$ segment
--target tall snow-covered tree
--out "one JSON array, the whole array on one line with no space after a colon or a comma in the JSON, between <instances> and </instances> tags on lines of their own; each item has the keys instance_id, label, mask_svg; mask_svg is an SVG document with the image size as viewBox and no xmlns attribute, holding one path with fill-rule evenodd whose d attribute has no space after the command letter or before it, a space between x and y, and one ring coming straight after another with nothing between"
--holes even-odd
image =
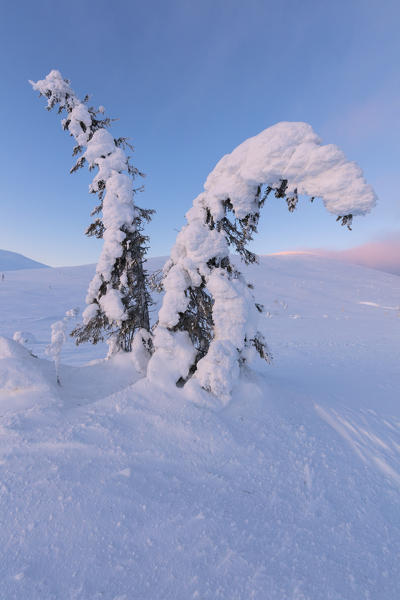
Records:
<instances>
[{"instance_id":1,"label":"tall snow-covered tree","mask_svg":"<svg viewBox=\"0 0 400 600\"><path fill-rule=\"evenodd\" d=\"M133 149L126 138L114 138L108 129L112 119L103 116L104 108L95 109L87 105L89 98L85 97L83 101L76 96L68 81L56 70L52 70L43 81L31 82L32 88L47 98L47 110L58 106L58 113L66 112L66 116L62 121L63 128L69 132L76 142L73 152L77 159L71 173L87 164L90 170L97 168L97 172L89 188L90 192L98 195L98 203L92 212L94 219L86 231L87 235L103 239L104 243L94 277L90 284L86 300L88 306L83 313L83 323L72 332L77 344L88 341L95 344L106 337L113 351L130 351L136 332L147 346L150 342L149 306L152 300L147 285L147 274L144 267L148 238L143 233L144 224L150 220L153 210L140 208L134 204L134 197L139 188L135 188L135 178L143 175L131 162L126 150Z\"/></svg>"},{"instance_id":2,"label":"tall snow-covered tree","mask_svg":"<svg viewBox=\"0 0 400 600\"><path fill-rule=\"evenodd\" d=\"M342 224L350 227L353 215L367 214L374 205L376 198L373 190L364 180L361 169L354 162L349 162L337 145L323 145L309 124L282 122L245 141L230 154L223 157L208 176L203 191L194 201L193 206L186 215L187 223L178 235L169 260L164 269L163 285L165 292L154 337L155 351L149 363L148 376L156 381L162 372L172 382L183 384L193 374L191 385L199 384L223 400L228 399L241 367L257 354L268 361L271 355L258 328L258 316L262 308L253 297L252 287L232 264L229 250L234 249L246 263L256 262L256 256L246 248L256 231L262 205L270 193L286 200L289 211L293 211L300 195L322 199L327 210L336 215Z\"/></svg>"}]
</instances>

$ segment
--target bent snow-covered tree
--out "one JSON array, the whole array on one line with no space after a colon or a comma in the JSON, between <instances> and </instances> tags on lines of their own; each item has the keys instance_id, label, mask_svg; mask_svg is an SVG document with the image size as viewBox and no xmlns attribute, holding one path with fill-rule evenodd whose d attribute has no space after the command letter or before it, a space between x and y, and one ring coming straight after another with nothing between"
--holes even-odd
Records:
<instances>
[{"instance_id":1,"label":"bent snow-covered tree","mask_svg":"<svg viewBox=\"0 0 400 600\"><path fill-rule=\"evenodd\" d=\"M97 194L99 202L92 212L95 218L86 231L87 235L103 239L104 243L94 277L90 284L86 300L88 306L83 313L83 323L72 332L77 344L88 341L94 343L107 338L113 351L131 351L134 336L138 332L144 344L149 344L149 306L151 302L144 265L148 239L143 233L144 223L150 221L153 210L139 208L134 202L134 196L137 191L134 186L135 177L143 175L131 163L125 149L131 148L126 138L114 138L107 129L110 124L110 118L103 118L104 110L101 106L98 110L87 106L88 96L82 101L76 96L69 83L57 70L52 70L43 81L30 82L35 90L47 98L48 111L58 105L58 112L67 112L61 124L76 141L72 156L79 156L71 172L75 171L87 164L90 170L97 168L97 172L89 188L90 193Z\"/></svg>"},{"instance_id":2,"label":"bent snow-covered tree","mask_svg":"<svg viewBox=\"0 0 400 600\"><path fill-rule=\"evenodd\" d=\"M148 376L156 381L161 373L176 383L183 383L193 374L190 385L197 384L224 400L228 399L241 366L257 354L268 360L270 355L264 340L258 329L258 316L262 308L253 297L252 287L232 264L229 253L232 246L246 263L257 261L256 257L246 247L256 230L261 208L269 192L285 199L290 211L294 210L299 194L322 199L327 210L336 215L338 220L350 227L353 215L368 214L376 200L373 189L364 180L361 169L353 162L349 162L339 148L333 145L321 145L321 141L309 124L282 122L245 141L230 154L223 157L209 175L204 186L204 190L194 201L193 206L186 215L187 223L178 235L169 260L164 269L163 285L165 292L154 337L155 351L149 363Z\"/></svg>"}]
</instances>

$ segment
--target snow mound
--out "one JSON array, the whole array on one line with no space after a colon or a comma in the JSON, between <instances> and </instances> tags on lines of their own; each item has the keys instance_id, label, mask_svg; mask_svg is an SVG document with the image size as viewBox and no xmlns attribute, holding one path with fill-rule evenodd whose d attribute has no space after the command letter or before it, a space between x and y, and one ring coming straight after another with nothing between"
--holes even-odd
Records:
<instances>
[{"instance_id":1,"label":"snow mound","mask_svg":"<svg viewBox=\"0 0 400 600\"><path fill-rule=\"evenodd\" d=\"M38 359L19 343L0 336L0 405L2 413L10 411L47 406L55 402L54 386L51 382L52 372L50 363Z\"/></svg>"},{"instance_id":2,"label":"snow mound","mask_svg":"<svg viewBox=\"0 0 400 600\"><path fill-rule=\"evenodd\" d=\"M13 336L13 340L24 346L26 346L29 344L36 344L37 340L33 334L29 332L23 331L16 331Z\"/></svg>"},{"instance_id":3,"label":"snow mound","mask_svg":"<svg viewBox=\"0 0 400 600\"><path fill-rule=\"evenodd\" d=\"M9 339L4 337L0 337L0 360L12 358L13 359L25 359L29 356L32 356L18 341Z\"/></svg>"}]
</instances>

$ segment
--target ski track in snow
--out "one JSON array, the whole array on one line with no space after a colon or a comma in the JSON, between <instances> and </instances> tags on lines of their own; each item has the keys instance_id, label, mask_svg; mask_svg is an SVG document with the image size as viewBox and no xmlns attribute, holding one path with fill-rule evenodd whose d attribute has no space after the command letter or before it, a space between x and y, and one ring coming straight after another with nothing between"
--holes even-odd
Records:
<instances>
[{"instance_id":1,"label":"ski track in snow","mask_svg":"<svg viewBox=\"0 0 400 600\"><path fill-rule=\"evenodd\" d=\"M400 320L395 309L400 299L400 277L315 257L261 257L261 266L249 268L248 276L255 281L255 297L267 307L262 327L276 359L270 368L260 364L243 376L229 405L223 408L207 394L152 385L137 376L127 356L81 366L104 355L104 348L64 346L60 371L62 387L56 386L53 365L43 357L50 335L50 323L62 317L67 309L81 305L94 267L11 272L0 286L0 335L11 337L15 329L33 333L37 341L31 344L37 360L11 342L0 364L0 598L12 599L203 600L320 600L357 599L395 600L399 597L400 565L400 459L399 356ZM151 269L163 261L150 261Z\"/></svg>"}]
</instances>

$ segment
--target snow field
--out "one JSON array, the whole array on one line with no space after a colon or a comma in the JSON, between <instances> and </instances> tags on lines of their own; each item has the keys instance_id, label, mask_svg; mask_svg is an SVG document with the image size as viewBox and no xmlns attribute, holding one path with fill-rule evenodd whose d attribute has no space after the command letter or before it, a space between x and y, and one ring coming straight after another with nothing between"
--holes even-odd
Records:
<instances>
[{"instance_id":1,"label":"snow field","mask_svg":"<svg viewBox=\"0 0 400 600\"><path fill-rule=\"evenodd\" d=\"M0 596L9 599L145 599L310 600L362 598L396 600L399 588L400 524L400 416L399 399L400 281L399 277L308 255L261 257L261 265L246 269L246 278L255 283L255 293L268 309L261 326L275 357L274 364L243 373L227 406L193 385L179 390L162 379L153 384L137 374L128 355L101 362L106 348L62 347L60 373L62 387L56 385L54 365L44 358L44 350L50 339L50 323L61 318L70 307L83 306L86 287L94 267L10 272L0 288L0 334L11 338L14 331L31 332L37 341L30 341L36 359L17 342L0 339L0 390ZM150 270L160 266L161 260L150 262Z\"/></svg>"}]
</instances>

